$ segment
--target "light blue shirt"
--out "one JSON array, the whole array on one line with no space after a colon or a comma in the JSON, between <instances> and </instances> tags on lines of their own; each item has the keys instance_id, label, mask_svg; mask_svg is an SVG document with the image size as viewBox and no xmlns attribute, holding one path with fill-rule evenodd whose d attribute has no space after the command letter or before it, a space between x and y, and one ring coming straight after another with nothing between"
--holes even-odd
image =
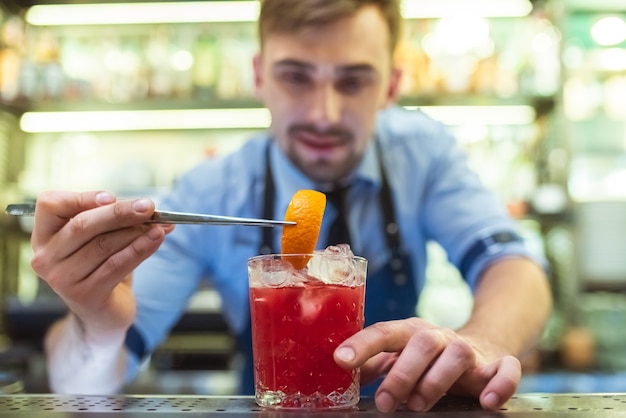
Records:
<instances>
[{"instance_id":1,"label":"light blue shirt","mask_svg":"<svg viewBox=\"0 0 626 418\"><path fill-rule=\"evenodd\" d=\"M446 249L450 261L458 266L470 247L479 239L504 231L516 231L516 226L497 197L482 184L478 176L468 168L467 157L444 126L421 112L392 107L378 114L377 135L381 143L383 161L391 189L404 249L411 257L418 293L425 283L426 243L434 239ZM146 347L150 352L161 342L186 308L190 299L203 279L208 279L221 296L224 315L234 332L242 331L249 317L247 275L247 259L258 254L262 229L246 226L214 226L178 225L158 251L135 271L133 284L138 308L135 327L145 340ZM159 201L159 209L244 217L262 217L265 175L265 149L270 138L267 132L247 141L237 152L206 161L180 177L169 194ZM348 194L349 210L348 215L353 252L368 259L368 271L375 271L388 262L389 254L383 233L383 224L378 192L382 184L376 148L371 142L362 162L354 174L354 182ZM317 186L296 168L275 144L271 143L271 165L276 186L275 219L282 219L293 194L300 189L313 189ZM502 257L520 257L537 258L520 241L495 246L474 259L464 279L474 288L481 273L490 263ZM318 243L322 246L335 213L332 206L327 205ZM279 250L281 229L274 228L274 248Z\"/></svg>"}]
</instances>

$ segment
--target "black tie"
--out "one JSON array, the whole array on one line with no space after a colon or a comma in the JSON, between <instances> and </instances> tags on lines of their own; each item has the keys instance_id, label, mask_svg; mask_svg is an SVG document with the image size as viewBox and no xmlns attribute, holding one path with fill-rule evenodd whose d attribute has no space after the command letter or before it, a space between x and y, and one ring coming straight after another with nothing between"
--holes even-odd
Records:
<instances>
[{"instance_id":1,"label":"black tie","mask_svg":"<svg viewBox=\"0 0 626 418\"><path fill-rule=\"evenodd\" d=\"M345 198L348 187L341 187L326 193L328 202L336 209L337 215L330 227L327 241L327 245L347 244L351 244L350 236L346 216L346 211Z\"/></svg>"}]
</instances>

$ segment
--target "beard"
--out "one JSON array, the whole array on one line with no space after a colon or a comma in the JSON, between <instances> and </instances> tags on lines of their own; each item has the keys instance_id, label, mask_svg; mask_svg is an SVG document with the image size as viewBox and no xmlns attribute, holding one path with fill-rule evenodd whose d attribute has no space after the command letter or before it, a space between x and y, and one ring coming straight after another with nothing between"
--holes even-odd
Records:
<instances>
[{"instance_id":1,"label":"beard","mask_svg":"<svg viewBox=\"0 0 626 418\"><path fill-rule=\"evenodd\" d=\"M358 166L363 154L357 152L355 136L350 130L340 126L334 126L321 130L309 124L297 124L290 126L287 130L287 141L285 145L285 151L291 162L313 181L320 183L336 182L347 176Z\"/></svg>"}]
</instances>

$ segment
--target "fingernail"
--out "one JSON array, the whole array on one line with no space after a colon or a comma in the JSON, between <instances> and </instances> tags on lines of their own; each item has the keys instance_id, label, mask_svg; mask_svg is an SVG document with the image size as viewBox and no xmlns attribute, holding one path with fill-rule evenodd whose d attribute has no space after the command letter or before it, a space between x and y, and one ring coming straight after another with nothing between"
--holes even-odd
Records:
<instances>
[{"instance_id":1,"label":"fingernail","mask_svg":"<svg viewBox=\"0 0 626 418\"><path fill-rule=\"evenodd\" d=\"M483 406L487 408L495 408L499 406L500 400L497 394L493 392L491 392L484 396L483 401Z\"/></svg>"},{"instance_id":2,"label":"fingernail","mask_svg":"<svg viewBox=\"0 0 626 418\"><path fill-rule=\"evenodd\" d=\"M151 202L149 199L141 198L143 199L138 199L134 201L132 205L134 210L138 212L146 212L151 206Z\"/></svg>"},{"instance_id":3,"label":"fingernail","mask_svg":"<svg viewBox=\"0 0 626 418\"><path fill-rule=\"evenodd\" d=\"M379 411L385 413L394 411L396 408L395 400L393 398L388 392L383 391L379 393L376 397L376 404Z\"/></svg>"},{"instance_id":4,"label":"fingernail","mask_svg":"<svg viewBox=\"0 0 626 418\"><path fill-rule=\"evenodd\" d=\"M413 395L413 396L409 398L407 404L410 409L414 411L423 411L425 407L425 403L421 396L417 395Z\"/></svg>"},{"instance_id":5,"label":"fingernail","mask_svg":"<svg viewBox=\"0 0 626 418\"><path fill-rule=\"evenodd\" d=\"M345 362L351 362L355 357L355 353L353 349L349 347L342 347L337 349L336 354L337 358Z\"/></svg>"},{"instance_id":6,"label":"fingernail","mask_svg":"<svg viewBox=\"0 0 626 418\"><path fill-rule=\"evenodd\" d=\"M107 204L109 204L115 202L115 196L109 192L100 192L96 194L95 199L97 203L102 205Z\"/></svg>"}]
</instances>

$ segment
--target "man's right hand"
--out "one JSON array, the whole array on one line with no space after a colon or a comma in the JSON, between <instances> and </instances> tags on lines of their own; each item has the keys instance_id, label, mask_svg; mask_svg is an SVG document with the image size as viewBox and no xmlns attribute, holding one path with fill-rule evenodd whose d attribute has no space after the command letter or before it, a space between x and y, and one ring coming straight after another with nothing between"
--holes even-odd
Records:
<instances>
[{"instance_id":1,"label":"man's right hand","mask_svg":"<svg viewBox=\"0 0 626 418\"><path fill-rule=\"evenodd\" d=\"M60 296L91 338L99 339L111 332L117 333L128 328L134 320L136 308L131 286L132 272L140 263L156 251L168 233L173 229L173 225L145 224L156 208L150 199L119 201L109 192L91 192L77 193L57 191L48 191L38 196L31 242L34 253L31 264L34 271Z\"/></svg>"}]
</instances>

